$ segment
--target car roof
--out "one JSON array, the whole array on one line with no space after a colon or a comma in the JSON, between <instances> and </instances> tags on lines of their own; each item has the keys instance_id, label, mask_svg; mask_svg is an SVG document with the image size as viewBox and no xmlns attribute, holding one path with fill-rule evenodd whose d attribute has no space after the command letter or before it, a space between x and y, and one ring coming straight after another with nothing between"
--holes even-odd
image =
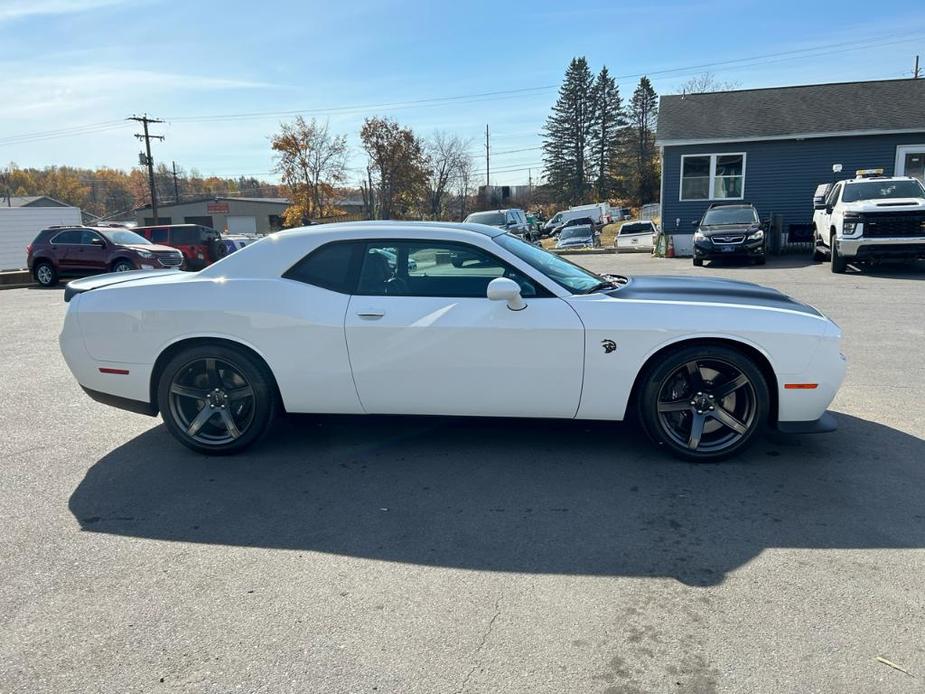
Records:
<instances>
[{"instance_id":1,"label":"car roof","mask_svg":"<svg viewBox=\"0 0 925 694\"><path fill-rule=\"evenodd\" d=\"M918 180L913 177L905 176L884 176L876 176L856 177L844 180L844 183L849 184L861 183L871 181L901 181Z\"/></svg>"},{"instance_id":2,"label":"car roof","mask_svg":"<svg viewBox=\"0 0 925 694\"><path fill-rule=\"evenodd\" d=\"M349 232L370 232L370 238L387 238L404 230L410 230L421 231L429 228L437 230L456 230L480 234L491 238L507 233L502 229L487 225L473 223L459 222L380 220L374 221L347 222L315 225L295 228L273 233L281 238L299 235L312 235L327 234L340 231Z\"/></svg>"},{"instance_id":3,"label":"car roof","mask_svg":"<svg viewBox=\"0 0 925 694\"><path fill-rule=\"evenodd\" d=\"M754 208L754 205L752 203L744 202L738 202L734 203L712 203L708 209L714 209L722 207L731 207Z\"/></svg>"}]
</instances>

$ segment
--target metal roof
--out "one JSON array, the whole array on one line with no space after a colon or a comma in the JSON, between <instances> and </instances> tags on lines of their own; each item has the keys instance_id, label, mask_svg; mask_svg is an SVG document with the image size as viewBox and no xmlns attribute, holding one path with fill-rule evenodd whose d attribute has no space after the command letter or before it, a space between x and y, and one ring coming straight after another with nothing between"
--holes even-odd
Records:
<instances>
[{"instance_id":1,"label":"metal roof","mask_svg":"<svg viewBox=\"0 0 925 694\"><path fill-rule=\"evenodd\" d=\"M925 78L824 84L678 95L661 96L656 139L659 145L690 144L701 142L734 141L856 135L902 132L925 132Z\"/></svg>"}]
</instances>

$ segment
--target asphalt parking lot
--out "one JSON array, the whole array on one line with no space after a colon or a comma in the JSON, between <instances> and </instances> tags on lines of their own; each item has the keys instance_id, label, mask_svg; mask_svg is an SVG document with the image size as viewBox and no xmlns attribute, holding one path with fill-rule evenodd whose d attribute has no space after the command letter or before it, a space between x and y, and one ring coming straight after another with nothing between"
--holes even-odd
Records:
<instances>
[{"instance_id":1,"label":"asphalt parking lot","mask_svg":"<svg viewBox=\"0 0 925 694\"><path fill-rule=\"evenodd\" d=\"M577 422L497 421L414 418L294 417L280 422L263 445L233 459L207 459L178 446L157 420L106 408L84 396L64 365L56 343L65 308L60 290L18 289L0 292L0 459L0 692L622 692L909 692L925 690L925 267L896 267L837 276L801 258L774 259L767 267L692 267L690 260L602 255L581 260L595 271L722 276L772 285L818 307L843 327L848 378L832 407L841 425L837 434L789 438L769 434L744 456L722 464L692 465L665 458L628 425Z\"/></svg>"}]
</instances>

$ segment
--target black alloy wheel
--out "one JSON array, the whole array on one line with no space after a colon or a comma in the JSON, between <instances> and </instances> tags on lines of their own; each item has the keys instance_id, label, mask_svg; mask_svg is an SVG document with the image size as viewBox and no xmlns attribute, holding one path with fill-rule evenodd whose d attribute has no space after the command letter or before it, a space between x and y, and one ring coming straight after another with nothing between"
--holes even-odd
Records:
<instances>
[{"instance_id":1,"label":"black alloy wheel","mask_svg":"<svg viewBox=\"0 0 925 694\"><path fill-rule=\"evenodd\" d=\"M768 419L769 390L762 373L749 358L736 350L722 346L706 345L684 348L669 355L648 374L642 391L640 415L647 432L653 440L668 447L674 454L685 459L702 462L726 458L747 446Z\"/></svg>"},{"instance_id":2,"label":"black alloy wheel","mask_svg":"<svg viewBox=\"0 0 925 694\"><path fill-rule=\"evenodd\" d=\"M175 356L163 370L158 389L158 404L166 425L175 438L193 450L211 454L225 454L237 452L252 444L265 434L275 414L275 389L264 365L242 350L217 345L192 348Z\"/></svg>"}]
</instances>

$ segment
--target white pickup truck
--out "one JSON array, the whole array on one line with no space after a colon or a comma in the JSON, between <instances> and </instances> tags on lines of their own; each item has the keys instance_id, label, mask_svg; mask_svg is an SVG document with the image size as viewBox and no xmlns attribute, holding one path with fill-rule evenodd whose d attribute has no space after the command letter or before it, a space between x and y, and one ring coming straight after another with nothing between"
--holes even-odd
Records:
<instances>
[{"instance_id":1,"label":"white pickup truck","mask_svg":"<svg viewBox=\"0 0 925 694\"><path fill-rule=\"evenodd\" d=\"M849 263L857 265L871 265L883 260L913 260L925 257L925 189L917 179L909 177L885 177L880 169L856 171L856 178L840 181L834 184L825 199L815 201L813 221L815 244L814 259L819 261L829 259L833 273L843 273Z\"/></svg>"}]
</instances>

